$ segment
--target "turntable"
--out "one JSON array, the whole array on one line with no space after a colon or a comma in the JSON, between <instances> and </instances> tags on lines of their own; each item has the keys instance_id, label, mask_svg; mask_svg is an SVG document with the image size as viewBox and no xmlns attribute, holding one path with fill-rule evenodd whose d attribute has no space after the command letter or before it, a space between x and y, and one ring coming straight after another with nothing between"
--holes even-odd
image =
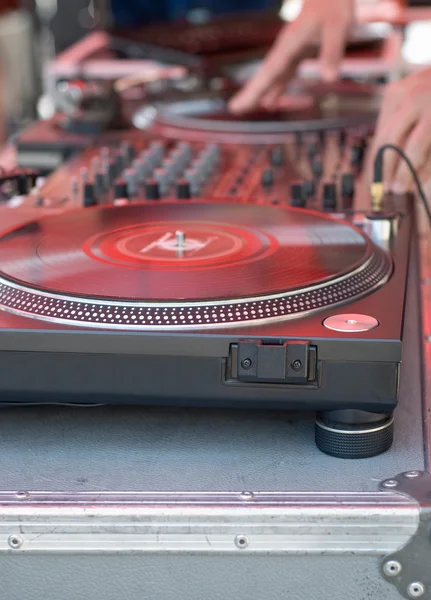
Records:
<instances>
[{"instance_id":1,"label":"turntable","mask_svg":"<svg viewBox=\"0 0 431 600\"><path fill-rule=\"evenodd\" d=\"M58 402L156 404L190 406L217 406L317 411L316 442L320 449L336 456L357 458L375 455L388 449L392 440L392 414L397 402L412 221L409 204L401 198L391 219L391 235L386 237L359 213L343 218L302 209L192 200L181 202L137 202L122 206L103 205L36 219L7 231L0 236L0 321L2 329L0 387L3 399L15 402ZM360 226L369 223L372 237Z\"/></svg>"},{"instance_id":2,"label":"turntable","mask_svg":"<svg viewBox=\"0 0 431 600\"><path fill-rule=\"evenodd\" d=\"M155 131L160 135L171 138L200 141L210 137L213 142L226 143L274 143L284 141L289 134L296 134L331 131L350 128L371 126L375 123L380 103L380 94L377 87L347 81L331 84L327 84L298 80L290 86L288 95L281 99L279 106L271 110L260 110L242 115L233 115L228 108L228 100L236 90L231 88L215 91L207 90L184 95L178 93L158 99L138 110L133 117L132 122L138 129Z\"/></svg>"}]
</instances>

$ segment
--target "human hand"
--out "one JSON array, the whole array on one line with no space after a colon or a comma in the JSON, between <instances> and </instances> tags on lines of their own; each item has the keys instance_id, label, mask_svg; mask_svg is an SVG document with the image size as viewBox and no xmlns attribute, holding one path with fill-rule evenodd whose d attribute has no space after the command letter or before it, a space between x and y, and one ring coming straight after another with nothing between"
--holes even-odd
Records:
<instances>
[{"instance_id":1,"label":"human hand","mask_svg":"<svg viewBox=\"0 0 431 600\"><path fill-rule=\"evenodd\" d=\"M422 183L426 183L431 176L431 67L411 75L399 81L389 84L385 91L370 155L371 162L368 167L367 180L372 181L372 164L379 148L383 145L390 144L400 147L412 163ZM385 153L383 178L385 189L400 193L404 192L410 189L412 182L412 176L406 164L394 151L389 150Z\"/></svg>"},{"instance_id":2,"label":"human hand","mask_svg":"<svg viewBox=\"0 0 431 600\"><path fill-rule=\"evenodd\" d=\"M294 74L297 67L310 45L321 44L320 55L322 78L329 83L337 79L339 66L344 53L348 31L354 21L355 11L355 0L304 0L303 8L297 19L292 23L284 26L273 46L255 75L231 101L229 107L232 112L239 113L250 111L260 106L268 108L275 106L279 98L283 93L287 84Z\"/></svg>"}]
</instances>

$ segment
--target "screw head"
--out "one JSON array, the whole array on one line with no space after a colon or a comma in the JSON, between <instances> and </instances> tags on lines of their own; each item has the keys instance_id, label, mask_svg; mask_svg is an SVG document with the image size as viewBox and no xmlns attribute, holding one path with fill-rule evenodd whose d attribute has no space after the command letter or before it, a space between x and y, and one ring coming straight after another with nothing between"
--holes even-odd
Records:
<instances>
[{"instance_id":1,"label":"screw head","mask_svg":"<svg viewBox=\"0 0 431 600\"><path fill-rule=\"evenodd\" d=\"M242 535L237 535L235 538L235 545L240 549L244 549L248 546L250 542L248 537L245 535L240 534Z\"/></svg>"},{"instance_id":2,"label":"screw head","mask_svg":"<svg viewBox=\"0 0 431 600\"><path fill-rule=\"evenodd\" d=\"M242 360L241 365L243 369L249 370L252 366L252 361L250 358L246 358Z\"/></svg>"},{"instance_id":3,"label":"screw head","mask_svg":"<svg viewBox=\"0 0 431 600\"><path fill-rule=\"evenodd\" d=\"M250 491L242 491L240 495L241 499L248 500L252 500L254 497L254 493Z\"/></svg>"},{"instance_id":4,"label":"screw head","mask_svg":"<svg viewBox=\"0 0 431 600\"><path fill-rule=\"evenodd\" d=\"M398 575L401 572L402 568L402 564L395 560L390 560L386 562L385 562L383 566L383 571L385 575L390 576L394 576Z\"/></svg>"},{"instance_id":5,"label":"screw head","mask_svg":"<svg viewBox=\"0 0 431 600\"><path fill-rule=\"evenodd\" d=\"M405 473L404 476L407 478L417 478L421 476L421 472L419 471L413 470L415 471L410 471Z\"/></svg>"},{"instance_id":6,"label":"screw head","mask_svg":"<svg viewBox=\"0 0 431 600\"><path fill-rule=\"evenodd\" d=\"M29 492L25 491L20 491L16 492L15 496L20 499L27 498L30 496Z\"/></svg>"},{"instance_id":7,"label":"screw head","mask_svg":"<svg viewBox=\"0 0 431 600\"><path fill-rule=\"evenodd\" d=\"M419 598L423 596L425 592L425 586L420 582L414 582L409 585L407 589L408 595L412 598Z\"/></svg>"},{"instance_id":8,"label":"screw head","mask_svg":"<svg viewBox=\"0 0 431 600\"><path fill-rule=\"evenodd\" d=\"M13 549L17 549L21 547L23 543L23 540L21 536L15 534L11 534L13 535L9 536L8 541L9 546Z\"/></svg>"},{"instance_id":9,"label":"screw head","mask_svg":"<svg viewBox=\"0 0 431 600\"><path fill-rule=\"evenodd\" d=\"M392 479L387 479L389 480L384 481L382 485L386 488L394 488L398 486L398 482L397 481Z\"/></svg>"},{"instance_id":10,"label":"screw head","mask_svg":"<svg viewBox=\"0 0 431 600\"><path fill-rule=\"evenodd\" d=\"M299 360L294 360L291 364L292 369L297 372L301 370L303 366L302 362Z\"/></svg>"}]
</instances>

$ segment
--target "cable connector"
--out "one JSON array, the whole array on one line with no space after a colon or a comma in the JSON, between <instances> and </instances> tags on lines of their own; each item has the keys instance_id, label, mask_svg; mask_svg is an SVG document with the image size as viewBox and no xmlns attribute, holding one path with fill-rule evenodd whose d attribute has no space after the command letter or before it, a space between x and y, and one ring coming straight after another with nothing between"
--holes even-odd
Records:
<instances>
[{"instance_id":1,"label":"cable connector","mask_svg":"<svg viewBox=\"0 0 431 600\"><path fill-rule=\"evenodd\" d=\"M382 182L375 182L371 184L371 189L372 211L376 213L381 211L383 203L384 195L384 187Z\"/></svg>"}]
</instances>

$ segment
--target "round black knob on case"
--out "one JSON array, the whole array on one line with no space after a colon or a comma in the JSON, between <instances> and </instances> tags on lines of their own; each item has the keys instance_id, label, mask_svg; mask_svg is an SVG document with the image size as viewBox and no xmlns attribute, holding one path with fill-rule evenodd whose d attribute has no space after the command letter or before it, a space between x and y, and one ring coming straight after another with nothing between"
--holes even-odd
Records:
<instances>
[{"instance_id":1,"label":"round black knob on case","mask_svg":"<svg viewBox=\"0 0 431 600\"><path fill-rule=\"evenodd\" d=\"M147 200L159 200L161 196L160 190L160 186L158 181L154 179L151 179L146 182L145 187L145 195Z\"/></svg>"},{"instance_id":2,"label":"round black knob on case","mask_svg":"<svg viewBox=\"0 0 431 600\"><path fill-rule=\"evenodd\" d=\"M270 162L272 166L277 167L283 166L285 163L285 156L283 147L279 146L274 148L273 148L270 153Z\"/></svg>"},{"instance_id":3,"label":"round black knob on case","mask_svg":"<svg viewBox=\"0 0 431 600\"><path fill-rule=\"evenodd\" d=\"M177 182L176 189L176 193L177 199L190 199L192 195L191 193L191 189L190 184L187 180L183 179L181 179Z\"/></svg>"},{"instance_id":4,"label":"round black knob on case","mask_svg":"<svg viewBox=\"0 0 431 600\"><path fill-rule=\"evenodd\" d=\"M335 183L325 183L323 189L323 208L326 210L335 210L337 207L337 189Z\"/></svg>"},{"instance_id":5,"label":"round black knob on case","mask_svg":"<svg viewBox=\"0 0 431 600\"><path fill-rule=\"evenodd\" d=\"M91 183L87 182L84 186L83 195L83 206L86 207L96 206L97 204L97 199L94 185Z\"/></svg>"},{"instance_id":6,"label":"round black knob on case","mask_svg":"<svg viewBox=\"0 0 431 600\"><path fill-rule=\"evenodd\" d=\"M291 189L290 206L295 207L304 208L306 204L306 199L304 193L303 185L300 183L295 183L291 185Z\"/></svg>"},{"instance_id":7,"label":"round black knob on case","mask_svg":"<svg viewBox=\"0 0 431 600\"><path fill-rule=\"evenodd\" d=\"M263 187L269 187L273 185L274 181L274 175L272 169L268 168L263 171L261 179L261 183Z\"/></svg>"},{"instance_id":8,"label":"round black knob on case","mask_svg":"<svg viewBox=\"0 0 431 600\"><path fill-rule=\"evenodd\" d=\"M127 182L125 179L120 179L115 182L114 187L114 199L127 199L129 198L129 194Z\"/></svg>"}]
</instances>

